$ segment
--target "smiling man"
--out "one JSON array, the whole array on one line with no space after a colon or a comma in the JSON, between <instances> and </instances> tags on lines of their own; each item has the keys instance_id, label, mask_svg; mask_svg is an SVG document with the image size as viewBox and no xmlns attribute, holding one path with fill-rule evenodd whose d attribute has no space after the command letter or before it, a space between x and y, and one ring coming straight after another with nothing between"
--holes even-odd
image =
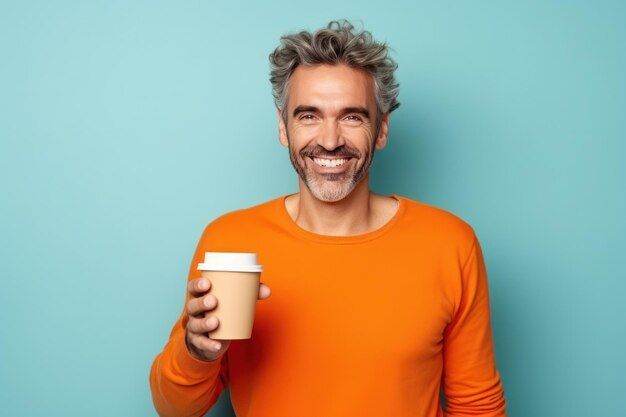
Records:
<instances>
[{"instance_id":1,"label":"smiling man","mask_svg":"<svg viewBox=\"0 0 626 417\"><path fill-rule=\"evenodd\" d=\"M281 144L288 147L291 161L300 178L300 192L284 199L287 209L296 222L303 228L325 235L347 235L363 233L380 227L394 215L398 204L394 198L380 196L370 192L368 176L375 149L384 147L387 139L389 112L381 113L377 108L372 77L362 69L349 66L343 63L333 65L323 64L296 67L289 81L289 97L284 110L279 110L279 136Z\"/></svg>"},{"instance_id":2,"label":"smiling man","mask_svg":"<svg viewBox=\"0 0 626 417\"><path fill-rule=\"evenodd\" d=\"M172 331L169 342L152 365L151 386L155 407L161 416L202 416L211 408L224 388L229 387L236 416L418 416L505 416L505 400L494 357L486 274L480 246L471 227L448 212L402 197L377 195L369 189L369 173L375 150L384 148L388 138L390 113L399 106L395 67L384 44L376 42L367 31L357 32L349 23L342 20L314 33L302 32L282 37L281 45L270 55L272 89L277 107L280 143L288 148L292 164L299 177L299 192L225 215L208 224L200 240L190 268L186 308ZM229 252L256 252L264 268L252 337L244 341L213 340L206 334L220 325L212 313L219 301L210 292L210 281L198 277L197 267L206 251ZM445 411L440 401L441 388L446 396Z\"/></svg>"}]
</instances>

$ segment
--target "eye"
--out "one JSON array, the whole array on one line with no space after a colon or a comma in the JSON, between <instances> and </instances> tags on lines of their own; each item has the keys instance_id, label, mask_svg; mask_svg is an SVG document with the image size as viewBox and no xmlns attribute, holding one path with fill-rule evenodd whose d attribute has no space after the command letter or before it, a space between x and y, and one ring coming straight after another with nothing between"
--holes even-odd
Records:
<instances>
[{"instance_id":1,"label":"eye","mask_svg":"<svg viewBox=\"0 0 626 417\"><path fill-rule=\"evenodd\" d=\"M345 117L345 120L355 123L361 122L363 121L362 117L356 114L350 114Z\"/></svg>"},{"instance_id":2,"label":"eye","mask_svg":"<svg viewBox=\"0 0 626 417\"><path fill-rule=\"evenodd\" d=\"M314 120L315 116L314 115L309 113L304 113L300 118L300 120L311 121L309 120Z\"/></svg>"}]
</instances>

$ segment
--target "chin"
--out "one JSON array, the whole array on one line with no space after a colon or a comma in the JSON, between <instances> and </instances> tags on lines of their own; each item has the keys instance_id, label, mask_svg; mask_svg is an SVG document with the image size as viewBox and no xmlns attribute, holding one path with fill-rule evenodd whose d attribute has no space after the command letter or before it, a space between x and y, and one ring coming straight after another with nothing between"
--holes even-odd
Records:
<instances>
[{"instance_id":1,"label":"chin","mask_svg":"<svg viewBox=\"0 0 626 417\"><path fill-rule=\"evenodd\" d=\"M313 196L317 199L324 202L337 202L342 200L352 193L355 187L354 186L330 187L321 187L313 185L306 183L307 187Z\"/></svg>"}]
</instances>

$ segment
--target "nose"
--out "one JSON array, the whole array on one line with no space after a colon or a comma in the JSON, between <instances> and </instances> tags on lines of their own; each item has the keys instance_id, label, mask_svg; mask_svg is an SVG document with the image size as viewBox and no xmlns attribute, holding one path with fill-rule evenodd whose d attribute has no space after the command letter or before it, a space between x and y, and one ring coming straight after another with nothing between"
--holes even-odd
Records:
<instances>
[{"instance_id":1,"label":"nose","mask_svg":"<svg viewBox=\"0 0 626 417\"><path fill-rule=\"evenodd\" d=\"M345 144L345 141L341 133L341 128L338 122L333 120L328 120L323 124L323 128L318 139L318 144L328 151L331 151Z\"/></svg>"}]
</instances>

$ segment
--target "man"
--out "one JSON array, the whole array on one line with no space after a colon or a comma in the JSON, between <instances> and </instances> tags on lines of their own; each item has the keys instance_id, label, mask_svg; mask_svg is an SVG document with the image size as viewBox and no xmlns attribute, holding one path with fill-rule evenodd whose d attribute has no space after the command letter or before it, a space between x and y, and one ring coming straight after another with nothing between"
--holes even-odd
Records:
<instances>
[{"instance_id":1,"label":"man","mask_svg":"<svg viewBox=\"0 0 626 417\"><path fill-rule=\"evenodd\" d=\"M299 192L250 208L223 215L208 226L201 238L190 268L186 309L172 331L169 343L152 365L151 386L156 408L161 416L201 416L209 410L222 390L229 385L234 409L238 416L302 417L363 416L444 416L439 394L442 386L447 400L445 416L505 416L503 392L494 361L485 270L479 244L470 226L449 213L402 197L377 195L370 191L368 176L375 149L385 147L389 129L389 115L397 106L398 85L394 77L395 63L388 57L386 46L375 41L368 32L358 32L346 21L332 23L314 34L303 32L283 37L280 46L270 55L273 92L278 111L279 142L288 148L292 164L299 176ZM258 302L252 339L240 341L211 340L206 334L220 325L211 312L219 302L210 292L210 283L195 270L205 251L256 252L264 269Z\"/></svg>"}]
</instances>

